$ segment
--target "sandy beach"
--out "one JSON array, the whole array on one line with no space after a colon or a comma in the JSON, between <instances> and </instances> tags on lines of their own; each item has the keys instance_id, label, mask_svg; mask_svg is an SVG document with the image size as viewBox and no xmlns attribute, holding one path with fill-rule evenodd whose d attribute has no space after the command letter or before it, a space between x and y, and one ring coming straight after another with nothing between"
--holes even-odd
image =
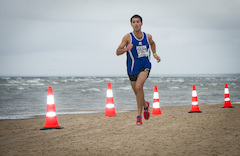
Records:
<instances>
[{"instance_id":1,"label":"sandy beach","mask_svg":"<svg viewBox=\"0 0 240 156\"><path fill-rule=\"evenodd\" d=\"M215 105L209 105L203 104L198 106L203 113L189 113L191 106L183 106L161 107L162 115L155 116L151 116L149 120L143 120L143 126L136 126L136 111L131 112L117 113L117 117L104 117L104 114L89 114L67 115L57 115L58 123L65 129L40 130L45 125L45 116L41 116L31 119L5 120L0 120L0 155L82 155L173 155L235 155L239 155L240 151L240 105L232 105L236 108L222 108L223 104Z\"/></svg>"}]
</instances>

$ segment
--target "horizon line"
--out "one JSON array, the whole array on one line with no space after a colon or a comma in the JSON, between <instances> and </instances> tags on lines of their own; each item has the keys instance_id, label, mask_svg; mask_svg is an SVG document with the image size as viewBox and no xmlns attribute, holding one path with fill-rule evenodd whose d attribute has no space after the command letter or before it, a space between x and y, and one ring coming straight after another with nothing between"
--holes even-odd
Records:
<instances>
[{"instance_id":1,"label":"horizon line","mask_svg":"<svg viewBox=\"0 0 240 156\"><path fill-rule=\"evenodd\" d=\"M72 75L68 74L70 75L0 75L0 77L128 77L128 75L122 74L102 75L104 74L92 75L88 74L84 75ZM201 77L210 76L240 76L240 73L208 73L199 73L197 74L151 74L150 73L149 78L154 77L170 77L174 76L175 77L189 77L187 76L193 77L197 76Z\"/></svg>"}]
</instances>

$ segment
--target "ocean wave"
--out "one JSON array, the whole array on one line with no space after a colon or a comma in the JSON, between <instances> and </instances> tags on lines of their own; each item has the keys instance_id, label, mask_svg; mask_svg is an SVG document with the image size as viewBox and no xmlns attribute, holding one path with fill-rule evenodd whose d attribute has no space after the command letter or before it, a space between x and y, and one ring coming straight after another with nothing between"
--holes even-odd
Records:
<instances>
[{"instance_id":1,"label":"ocean wave","mask_svg":"<svg viewBox=\"0 0 240 156\"><path fill-rule=\"evenodd\" d=\"M100 92L101 90L97 88L83 88L79 90L84 93L88 92L92 93L90 92Z\"/></svg>"},{"instance_id":2,"label":"ocean wave","mask_svg":"<svg viewBox=\"0 0 240 156\"><path fill-rule=\"evenodd\" d=\"M165 81L170 82L178 82L183 83L185 80L182 78L169 78Z\"/></svg>"},{"instance_id":3,"label":"ocean wave","mask_svg":"<svg viewBox=\"0 0 240 156\"><path fill-rule=\"evenodd\" d=\"M13 86L20 85L24 86L31 85L45 85L44 81L39 78L35 79L25 79L19 78L15 78L13 79L7 79L7 81L3 83L4 85L11 86L11 85Z\"/></svg>"},{"instance_id":4,"label":"ocean wave","mask_svg":"<svg viewBox=\"0 0 240 156\"><path fill-rule=\"evenodd\" d=\"M90 83L102 83L106 80L97 79L95 80L89 80Z\"/></svg>"},{"instance_id":5,"label":"ocean wave","mask_svg":"<svg viewBox=\"0 0 240 156\"><path fill-rule=\"evenodd\" d=\"M87 91L94 92L100 92L100 89L96 88L90 88L88 89L87 90Z\"/></svg>"},{"instance_id":6,"label":"ocean wave","mask_svg":"<svg viewBox=\"0 0 240 156\"><path fill-rule=\"evenodd\" d=\"M149 79L154 83L160 83L165 82L161 79Z\"/></svg>"},{"instance_id":7,"label":"ocean wave","mask_svg":"<svg viewBox=\"0 0 240 156\"><path fill-rule=\"evenodd\" d=\"M44 83L22 83L19 85L26 86L44 86L46 84Z\"/></svg>"},{"instance_id":8,"label":"ocean wave","mask_svg":"<svg viewBox=\"0 0 240 156\"><path fill-rule=\"evenodd\" d=\"M58 82L54 81L52 82L50 83L52 84L56 84L54 85L59 84Z\"/></svg>"},{"instance_id":9,"label":"ocean wave","mask_svg":"<svg viewBox=\"0 0 240 156\"><path fill-rule=\"evenodd\" d=\"M125 78L121 77L119 78L118 79L117 77L116 82L120 83L118 82L122 83L126 81L129 82L129 78Z\"/></svg>"},{"instance_id":10,"label":"ocean wave","mask_svg":"<svg viewBox=\"0 0 240 156\"><path fill-rule=\"evenodd\" d=\"M38 83L42 80L39 78L34 79L26 80L27 83Z\"/></svg>"},{"instance_id":11,"label":"ocean wave","mask_svg":"<svg viewBox=\"0 0 240 156\"><path fill-rule=\"evenodd\" d=\"M160 83L164 83L177 82L181 83L185 82L185 79L183 78L174 78L170 77L172 78L149 78L149 80L153 81L151 82Z\"/></svg>"},{"instance_id":12,"label":"ocean wave","mask_svg":"<svg viewBox=\"0 0 240 156\"><path fill-rule=\"evenodd\" d=\"M216 83L211 83L208 85L214 86L218 86L220 84Z\"/></svg>"},{"instance_id":13,"label":"ocean wave","mask_svg":"<svg viewBox=\"0 0 240 156\"><path fill-rule=\"evenodd\" d=\"M64 80L60 80L61 83L67 83L69 81L65 79Z\"/></svg>"},{"instance_id":14,"label":"ocean wave","mask_svg":"<svg viewBox=\"0 0 240 156\"><path fill-rule=\"evenodd\" d=\"M20 90L24 90L24 88L23 87L19 87L16 89Z\"/></svg>"},{"instance_id":15,"label":"ocean wave","mask_svg":"<svg viewBox=\"0 0 240 156\"><path fill-rule=\"evenodd\" d=\"M11 77L0 77L0 79L7 80L11 79Z\"/></svg>"},{"instance_id":16,"label":"ocean wave","mask_svg":"<svg viewBox=\"0 0 240 156\"><path fill-rule=\"evenodd\" d=\"M216 80L216 78L214 77L206 77L203 79L208 80L210 81L211 80Z\"/></svg>"},{"instance_id":17,"label":"ocean wave","mask_svg":"<svg viewBox=\"0 0 240 156\"><path fill-rule=\"evenodd\" d=\"M170 86L172 87L167 87L171 90L179 89L179 87L177 86Z\"/></svg>"},{"instance_id":18,"label":"ocean wave","mask_svg":"<svg viewBox=\"0 0 240 156\"><path fill-rule=\"evenodd\" d=\"M100 78L102 79L98 78L68 78L60 80L61 83L66 83L64 84L69 83L82 83L80 82L87 83L103 83L103 82L108 80L106 79L104 79Z\"/></svg>"},{"instance_id":19,"label":"ocean wave","mask_svg":"<svg viewBox=\"0 0 240 156\"><path fill-rule=\"evenodd\" d=\"M37 83L35 84L29 84L33 86L33 85L40 86L44 86L46 84L42 83Z\"/></svg>"},{"instance_id":20,"label":"ocean wave","mask_svg":"<svg viewBox=\"0 0 240 156\"><path fill-rule=\"evenodd\" d=\"M115 81L111 78L103 78L104 82L113 82Z\"/></svg>"},{"instance_id":21,"label":"ocean wave","mask_svg":"<svg viewBox=\"0 0 240 156\"><path fill-rule=\"evenodd\" d=\"M18 84L23 83L21 81L13 80L9 79L11 80L8 80L8 83L11 84Z\"/></svg>"},{"instance_id":22,"label":"ocean wave","mask_svg":"<svg viewBox=\"0 0 240 156\"><path fill-rule=\"evenodd\" d=\"M117 89L124 90L131 90L132 88L130 85L129 86L121 87L120 87Z\"/></svg>"}]
</instances>

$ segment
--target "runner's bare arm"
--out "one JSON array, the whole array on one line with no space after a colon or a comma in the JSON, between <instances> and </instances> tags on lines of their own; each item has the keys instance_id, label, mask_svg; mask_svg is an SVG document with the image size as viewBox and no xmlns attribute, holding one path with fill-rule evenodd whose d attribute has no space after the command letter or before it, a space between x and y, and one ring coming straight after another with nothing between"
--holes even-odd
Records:
<instances>
[{"instance_id":1,"label":"runner's bare arm","mask_svg":"<svg viewBox=\"0 0 240 156\"><path fill-rule=\"evenodd\" d=\"M152 39L152 36L149 34L147 34L148 40L151 46L151 48L154 58L158 61L156 62L160 62L161 61L160 57L156 54L156 47L155 43Z\"/></svg>"},{"instance_id":2,"label":"runner's bare arm","mask_svg":"<svg viewBox=\"0 0 240 156\"><path fill-rule=\"evenodd\" d=\"M129 44L130 42L130 38L129 34L128 34L124 36L121 43L116 51L116 55L118 55L118 56L123 54L127 51L132 49L133 45L134 44Z\"/></svg>"}]
</instances>

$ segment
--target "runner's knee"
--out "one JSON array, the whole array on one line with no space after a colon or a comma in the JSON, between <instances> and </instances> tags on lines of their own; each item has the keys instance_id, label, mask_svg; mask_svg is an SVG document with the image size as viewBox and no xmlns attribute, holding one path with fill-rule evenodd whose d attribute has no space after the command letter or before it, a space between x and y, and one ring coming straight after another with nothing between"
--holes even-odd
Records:
<instances>
[{"instance_id":1,"label":"runner's knee","mask_svg":"<svg viewBox=\"0 0 240 156\"><path fill-rule=\"evenodd\" d=\"M136 89L137 93L138 91L142 91L143 89L143 85L139 83L137 83L136 85Z\"/></svg>"}]
</instances>

